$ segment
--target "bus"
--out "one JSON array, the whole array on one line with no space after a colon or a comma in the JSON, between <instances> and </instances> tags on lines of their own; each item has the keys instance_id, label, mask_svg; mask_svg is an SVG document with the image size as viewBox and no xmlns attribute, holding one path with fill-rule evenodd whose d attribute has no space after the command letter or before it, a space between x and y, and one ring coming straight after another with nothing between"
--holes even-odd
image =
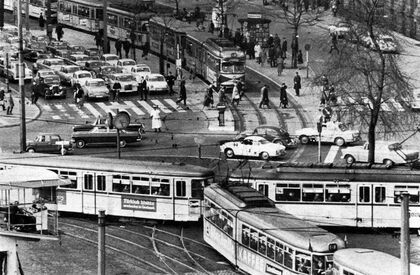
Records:
<instances>
[{"instance_id":1,"label":"bus","mask_svg":"<svg viewBox=\"0 0 420 275\"><path fill-rule=\"evenodd\" d=\"M183 66L189 71L209 82L216 82L220 85L231 89L236 81L244 84L245 78L245 62L246 58L244 52L231 41L208 32L198 29L196 25L175 19L172 17L156 17L149 19L149 41L151 51L159 55L166 56L167 60L174 61L179 58Z\"/></svg>"},{"instance_id":2,"label":"bus","mask_svg":"<svg viewBox=\"0 0 420 275\"><path fill-rule=\"evenodd\" d=\"M57 6L58 0L29 0L29 15L30 17L39 18L41 14L43 15L44 19L46 19L47 11L47 2L49 1L51 6L50 11L51 9L51 18L53 21L57 19ZM15 0L4 0L4 9L13 12L16 8L17 10L17 1ZM24 15L26 11L26 0L22 0L22 11Z\"/></svg>"},{"instance_id":3,"label":"bus","mask_svg":"<svg viewBox=\"0 0 420 275\"><path fill-rule=\"evenodd\" d=\"M202 215L203 189L213 181L214 177L213 171L199 166L178 163L143 161L99 158L76 156L67 156L63 157L41 154L20 154L14 155L2 154L0 158L0 168L17 167L40 167L53 171L60 176L70 180L71 184L57 188L57 211L88 214L96 214L99 209L105 210L107 215L124 217L179 221L198 221ZM27 194L29 199L31 194Z\"/></svg>"},{"instance_id":4,"label":"bus","mask_svg":"<svg viewBox=\"0 0 420 275\"><path fill-rule=\"evenodd\" d=\"M407 167L396 167L390 168L384 165L374 165L356 164L350 165L330 164L294 163L284 163L275 167L268 165L258 168L253 168L246 171L236 170L230 176L230 181L248 184L275 202L277 207L300 218L308 220L323 226L342 226L380 228L395 228L400 227L400 212L401 194L407 192L410 196L410 228L416 229L420 228L420 170L411 170Z\"/></svg>"},{"instance_id":5,"label":"bus","mask_svg":"<svg viewBox=\"0 0 420 275\"><path fill-rule=\"evenodd\" d=\"M327 267L333 263L333 252L345 248L345 243L338 236L276 208L273 202L260 193L250 187L241 185L223 186L212 184L204 189L204 216L203 237L206 242L222 255L233 265L249 274L273 274L278 275L305 274L324 274Z\"/></svg>"},{"instance_id":6,"label":"bus","mask_svg":"<svg viewBox=\"0 0 420 275\"><path fill-rule=\"evenodd\" d=\"M331 269L334 275L390 275L401 274L401 259L385 253L371 249L359 248L350 248L348 249L340 250L334 253L334 265ZM410 264L410 274L420 274L420 266L414 264Z\"/></svg>"}]
</instances>

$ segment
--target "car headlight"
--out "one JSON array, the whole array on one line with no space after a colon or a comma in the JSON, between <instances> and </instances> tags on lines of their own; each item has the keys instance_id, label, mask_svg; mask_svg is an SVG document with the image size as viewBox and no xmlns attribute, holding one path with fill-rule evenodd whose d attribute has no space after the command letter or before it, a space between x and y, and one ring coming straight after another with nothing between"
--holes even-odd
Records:
<instances>
[{"instance_id":1,"label":"car headlight","mask_svg":"<svg viewBox=\"0 0 420 275\"><path fill-rule=\"evenodd\" d=\"M48 88L51 90L54 88L52 86Z\"/></svg>"}]
</instances>

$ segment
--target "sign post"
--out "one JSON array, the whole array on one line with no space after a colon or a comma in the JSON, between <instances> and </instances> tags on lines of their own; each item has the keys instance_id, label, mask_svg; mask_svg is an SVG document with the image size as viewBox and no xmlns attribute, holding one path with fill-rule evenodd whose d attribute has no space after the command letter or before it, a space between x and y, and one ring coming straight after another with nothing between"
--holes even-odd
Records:
<instances>
[{"instance_id":1,"label":"sign post","mask_svg":"<svg viewBox=\"0 0 420 275\"><path fill-rule=\"evenodd\" d=\"M306 53L306 78L309 78L309 51L311 47L310 44L305 44L305 48L304 46Z\"/></svg>"},{"instance_id":2,"label":"sign post","mask_svg":"<svg viewBox=\"0 0 420 275\"><path fill-rule=\"evenodd\" d=\"M120 130L125 129L130 123L130 117L128 113L126 112L118 112L113 122L114 125L117 130L117 152L118 158L119 160L121 156L120 143Z\"/></svg>"}]
</instances>

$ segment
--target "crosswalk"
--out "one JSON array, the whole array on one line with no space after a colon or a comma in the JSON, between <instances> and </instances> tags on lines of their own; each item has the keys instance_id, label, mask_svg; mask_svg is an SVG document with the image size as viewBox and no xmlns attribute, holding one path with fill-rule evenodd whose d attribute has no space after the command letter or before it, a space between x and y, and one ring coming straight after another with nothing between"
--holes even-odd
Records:
<instances>
[{"instance_id":1,"label":"crosswalk","mask_svg":"<svg viewBox=\"0 0 420 275\"><path fill-rule=\"evenodd\" d=\"M346 98L338 97L338 105L345 106L353 106L353 108L360 112L367 109L362 105L368 106L372 109L372 102L366 97L361 97L360 100L356 100L350 97ZM402 112L406 111L406 108L404 108L403 104L405 105L408 101L404 99L402 99L403 103L399 102L395 99L394 98L390 98L390 99L384 101L381 105L381 110L385 112Z\"/></svg>"},{"instance_id":2,"label":"crosswalk","mask_svg":"<svg viewBox=\"0 0 420 275\"><path fill-rule=\"evenodd\" d=\"M53 120L63 120L94 119L99 116L105 116L110 112L114 117L118 111L127 111L132 117L148 116L153 109L153 105L157 105L160 110L162 115L168 114L176 112L183 113L188 112L200 112L200 106L189 105L187 110L183 105L178 105L172 98L163 98L161 99L154 99L149 101L133 100L122 100L118 102L85 102L82 108L79 108L75 103L56 103L42 104L41 106L44 116L46 116Z\"/></svg>"}]
</instances>

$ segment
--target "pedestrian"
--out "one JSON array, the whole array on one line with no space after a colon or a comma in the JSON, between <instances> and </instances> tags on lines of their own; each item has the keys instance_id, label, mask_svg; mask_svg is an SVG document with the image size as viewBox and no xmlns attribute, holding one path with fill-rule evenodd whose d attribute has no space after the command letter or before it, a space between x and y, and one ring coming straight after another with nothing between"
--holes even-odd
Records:
<instances>
[{"instance_id":1,"label":"pedestrian","mask_svg":"<svg viewBox=\"0 0 420 275\"><path fill-rule=\"evenodd\" d=\"M273 46L272 44L268 50L268 54L270 66L272 68L276 66L274 66L275 64L275 50L274 45Z\"/></svg>"},{"instance_id":2,"label":"pedestrian","mask_svg":"<svg viewBox=\"0 0 420 275\"><path fill-rule=\"evenodd\" d=\"M131 46L131 45L130 41L126 38L124 42L123 41L123 46L125 53L125 58L129 58L129 54Z\"/></svg>"},{"instance_id":3,"label":"pedestrian","mask_svg":"<svg viewBox=\"0 0 420 275\"><path fill-rule=\"evenodd\" d=\"M61 41L62 38L64 34L63 28L61 24L58 24L55 30L57 36L57 40L60 41Z\"/></svg>"},{"instance_id":4,"label":"pedestrian","mask_svg":"<svg viewBox=\"0 0 420 275\"><path fill-rule=\"evenodd\" d=\"M334 84L331 84L329 91L328 98L329 105L334 106L336 106L338 101L335 91L335 87Z\"/></svg>"},{"instance_id":5,"label":"pedestrian","mask_svg":"<svg viewBox=\"0 0 420 275\"><path fill-rule=\"evenodd\" d=\"M150 114L150 118L152 118L152 130L153 128L156 133L157 131L161 132L162 123L160 115L160 110L159 110L157 105L153 105L153 109Z\"/></svg>"},{"instance_id":6,"label":"pedestrian","mask_svg":"<svg viewBox=\"0 0 420 275\"><path fill-rule=\"evenodd\" d=\"M263 48L261 52L260 51L261 59L260 57L261 61L261 67L263 67L267 59L267 52L266 48Z\"/></svg>"},{"instance_id":7,"label":"pedestrian","mask_svg":"<svg viewBox=\"0 0 420 275\"><path fill-rule=\"evenodd\" d=\"M285 37L283 37L282 49L283 59L286 59L287 47L287 41Z\"/></svg>"},{"instance_id":8,"label":"pedestrian","mask_svg":"<svg viewBox=\"0 0 420 275\"><path fill-rule=\"evenodd\" d=\"M97 49L100 49L102 41L102 39L100 35L100 34L99 30L95 35L94 38Z\"/></svg>"},{"instance_id":9,"label":"pedestrian","mask_svg":"<svg viewBox=\"0 0 420 275\"><path fill-rule=\"evenodd\" d=\"M11 115L13 114L14 102L11 91L9 89L8 91L5 95L6 115Z\"/></svg>"},{"instance_id":10,"label":"pedestrian","mask_svg":"<svg viewBox=\"0 0 420 275\"><path fill-rule=\"evenodd\" d=\"M142 75L138 86L138 88L141 100L146 100L147 102L147 82L146 80Z\"/></svg>"},{"instance_id":11,"label":"pedestrian","mask_svg":"<svg viewBox=\"0 0 420 275\"><path fill-rule=\"evenodd\" d=\"M254 51L255 45L253 41L249 41L251 42L247 43L247 52L249 56L249 59L255 59L255 49Z\"/></svg>"},{"instance_id":12,"label":"pedestrian","mask_svg":"<svg viewBox=\"0 0 420 275\"><path fill-rule=\"evenodd\" d=\"M0 90L0 105L2 106L2 110L4 111L6 110L4 102L5 96L5 92L3 88Z\"/></svg>"},{"instance_id":13,"label":"pedestrian","mask_svg":"<svg viewBox=\"0 0 420 275\"><path fill-rule=\"evenodd\" d=\"M279 56L278 64L277 65L277 69L278 75L279 77L282 73L284 69L284 60L282 56Z\"/></svg>"},{"instance_id":14,"label":"pedestrian","mask_svg":"<svg viewBox=\"0 0 420 275\"><path fill-rule=\"evenodd\" d=\"M75 90L76 98L76 104L77 104L79 108L83 107L84 99L84 93L82 88L80 84L78 82L76 85L76 92Z\"/></svg>"},{"instance_id":15,"label":"pedestrian","mask_svg":"<svg viewBox=\"0 0 420 275\"><path fill-rule=\"evenodd\" d=\"M244 92L243 85L242 81L236 81L236 85L240 96L240 101L244 95Z\"/></svg>"},{"instance_id":16,"label":"pedestrian","mask_svg":"<svg viewBox=\"0 0 420 275\"><path fill-rule=\"evenodd\" d=\"M121 52L122 46L122 42L120 38L118 38L115 43L116 55L118 55L121 60L122 57L122 50Z\"/></svg>"},{"instance_id":17,"label":"pedestrian","mask_svg":"<svg viewBox=\"0 0 420 275\"><path fill-rule=\"evenodd\" d=\"M286 87L285 83L282 83L281 87L280 88L280 103L279 107L286 108L287 108L288 104L287 85ZM283 107L281 106L282 104L283 106Z\"/></svg>"},{"instance_id":18,"label":"pedestrian","mask_svg":"<svg viewBox=\"0 0 420 275\"><path fill-rule=\"evenodd\" d=\"M280 46L281 46L281 40L278 35L279 34L275 34L274 41L273 40L274 46L275 48L276 46L276 48Z\"/></svg>"},{"instance_id":19,"label":"pedestrian","mask_svg":"<svg viewBox=\"0 0 420 275\"><path fill-rule=\"evenodd\" d=\"M179 99L175 102L178 104L182 101L184 102L184 106L186 106L186 101L187 97L185 83L185 79L182 79L180 83L179 95Z\"/></svg>"},{"instance_id":20,"label":"pedestrian","mask_svg":"<svg viewBox=\"0 0 420 275\"><path fill-rule=\"evenodd\" d=\"M112 88L113 88L115 95L113 99L113 101L117 101L117 102L119 101L119 97L120 91L122 87L120 83L120 81L119 83L118 81L114 83Z\"/></svg>"},{"instance_id":21,"label":"pedestrian","mask_svg":"<svg viewBox=\"0 0 420 275\"><path fill-rule=\"evenodd\" d=\"M42 13L41 13L38 22L39 20L39 26L43 32L45 25L45 20Z\"/></svg>"},{"instance_id":22,"label":"pedestrian","mask_svg":"<svg viewBox=\"0 0 420 275\"><path fill-rule=\"evenodd\" d=\"M211 21L209 25L209 30L208 31L213 34L214 32L215 27L213 22Z\"/></svg>"},{"instance_id":23,"label":"pedestrian","mask_svg":"<svg viewBox=\"0 0 420 275\"><path fill-rule=\"evenodd\" d=\"M150 49L150 44L147 40L143 46L143 48L142 59L144 56L145 60L147 60L149 51Z\"/></svg>"},{"instance_id":24,"label":"pedestrian","mask_svg":"<svg viewBox=\"0 0 420 275\"><path fill-rule=\"evenodd\" d=\"M169 91L169 95L173 95L174 93L173 87L175 83L175 79L176 79L174 75L173 76L171 71L169 71L168 76L167 75L166 80L168 85Z\"/></svg>"},{"instance_id":25,"label":"pedestrian","mask_svg":"<svg viewBox=\"0 0 420 275\"><path fill-rule=\"evenodd\" d=\"M301 95L300 94L301 84L301 78L298 72L296 72L296 74L294 78L294 87L296 95L297 96Z\"/></svg>"},{"instance_id":26,"label":"pedestrian","mask_svg":"<svg viewBox=\"0 0 420 275\"><path fill-rule=\"evenodd\" d=\"M339 50L337 44L338 43L337 38L337 34L332 34L331 37L332 35L331 40L331 45L329 53L331 54L333 50L336 50L338 54L339 52Z\"/></svg>"},{"instance_id":27,"label":"pedestrian","mask_svg":"<svg viewBox=\"0 0 420 275\"><path fill-rule=\"evenodd\" d=\"M303 55L301 50L298 51L297 60L298 64L303 64Z\"/></svg>"},{"instance_id":28,"label":"pedestrian","mask_svg":"<svg viewBox=\"0 0 420 275\"><path fill-rule=\"evenodd\" d=\"M259 108L262 108L263 105L265 105L270 109L271 107L269 106L268 89L267 85L265 83L261 89L261 99L260 101Z\"/></svg>"},{"instance_id":29,"label":"pedestrian","mask_svg":"<svg viewBox=\"0 0 420 275\"><path fill-rule=\"evenodd\" d=\"M32 85L31 96L31 104L36 104L37 101L39 96L38 95L38 91L37 87L38 89L37 85L33 84L35 85Z\"/></svg>"},{"instance_id":30,"label":"pedestrian","mask_svg":"<svg viewBox=\"0 0 420 275\"><path fill-rule=\"evenodd\" d=\"M261 62L261 45L258 43L256 43L254 47L255 56L257 59L257 63L260 64Z\"/></svg>"},{"instance_id":31,"label":"pedestrian","mask_svg":"<svg viewBox=\"0 0 420 275\"><path fill-rule=\"evenodd\" d=\"M221 86L220 90L219 91L219 104L223 105L224 103L225 105L226 99L226 95L225 86Z\"/></svg>"},{"instance_id":32,"label":"pedestrian","mask_svg":"<svg viewBox=\"0 0 420 275\"><path fill-rule=\"evenodd\" d=\"M216 82L214 82L210 84L206 91L205 98L204 96L203 108L204 110L204 107L209 107L211 104L212 108L214 107L214 103L213 94L214 93L217 86Z\"/></svg>"},{"instance_id":33,"label":"pedestrian","mask_svg":"<svg viewBox=\"0 0 420 275\"><path fill-rule=\"evenodd\" d=\"M235 83L233 87L232 94L232 106L236 105L235 104L235 102L238 107L240 100L240 95L239 90L237 86L237 83Z\"/></svg>"}]
</instances>

